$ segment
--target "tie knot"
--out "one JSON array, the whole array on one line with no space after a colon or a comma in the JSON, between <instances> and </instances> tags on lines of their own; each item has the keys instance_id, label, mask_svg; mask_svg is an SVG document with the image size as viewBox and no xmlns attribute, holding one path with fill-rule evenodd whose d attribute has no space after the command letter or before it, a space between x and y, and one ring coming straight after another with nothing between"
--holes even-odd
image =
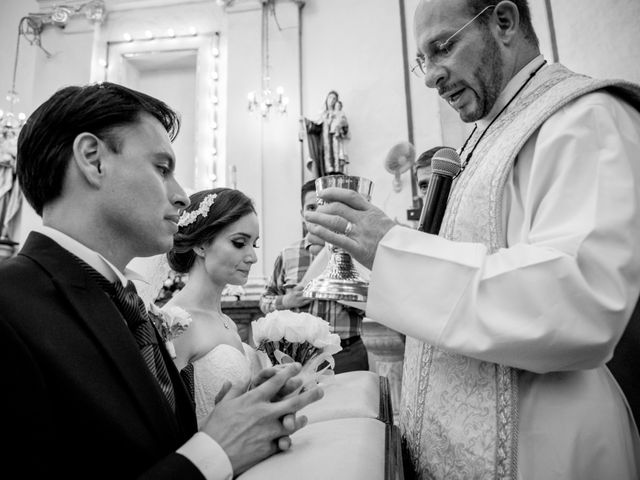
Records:
<instances>
[{"instance_id":1,"label":"tie knot","mask_svg":"<svg viewBox=\"0 0 640 480\"><path fill-rule=\"evenodd\" d=\"M143 301L138 295L134 284L129 280L124 287L118 280L112 284L114 296L114 299L130 325L131 328L135 328L140 324L147 320L147 313Z\"/></svg>"},{"instance_id":2,"label":"tie knot","mask_svg":"<svg viewBox=\"0 0 640 480\"><path fill-rule=\"evenodd\" d=\"M114 286L116 289L121 289L126 293L130 295L132 294L136 294L137 296L137 290L135 286L131 280L128 280L126 285L122 285L122 283L118 281L114 282Z\"/></svg>"}]
</instances>

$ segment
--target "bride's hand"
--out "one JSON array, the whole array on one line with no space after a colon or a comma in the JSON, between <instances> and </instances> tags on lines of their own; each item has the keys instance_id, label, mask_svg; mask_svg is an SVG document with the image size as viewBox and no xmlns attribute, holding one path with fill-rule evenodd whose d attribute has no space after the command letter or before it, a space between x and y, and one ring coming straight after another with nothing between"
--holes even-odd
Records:
<instances>
[{"instance_id":1,"label":"bride's hand","mask_svg":"<svg viewBox=\"0 0 640 480\"><path fill-rule=\"evenodd\" d=\"M217 405L227 394L230 390L232 386L231 382L227 380L223 384L216 396L214 402Z\"/></svg>"},{"instance_id":2,"label":"bride's hand","mask_svg":"<svg viewBox=\"0 0 640 480\"><path fill-rule=\"evenodd\" d=\"M296 373L296 375L288 379L283 386L274 397L273 401L281 400L297 390L302 386L302 380ZM285 367L285 365L278 365L263 369L253 379L250 389L256 388L272 377Z\"/></svg>"}]
</instances>

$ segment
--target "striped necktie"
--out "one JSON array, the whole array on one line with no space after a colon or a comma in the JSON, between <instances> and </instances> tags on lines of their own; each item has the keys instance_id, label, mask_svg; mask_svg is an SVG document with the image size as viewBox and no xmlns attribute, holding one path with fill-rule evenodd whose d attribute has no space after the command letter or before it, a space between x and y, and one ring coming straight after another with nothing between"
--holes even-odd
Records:
<instances>
[{"instance_id":1,"label":"striped necktie","mask_svg":"<svg viewBox=\"0 0 640 480\"><path fill-rule=\"evenodd\" d=\"M143 301L139 296L133 283L129 280L126 287L118 281L112 283L95 269L79 258L75 257L82 269L110 296L125 319L147 366L158 382L169 404L174 412L176 407L175 394L166 365L162 356L161 349L157 342L156 331L150 320Z\"/></svg>"},{"instance_id":2,"label":"striped necktie","mask_svg":"<svg viewBox=\"0 0 640 480\"><path fill-rule=\"evenodd\" d=\"M160 348L157 341L156 332L149 318L143 301L139 296L133 283L128 281L126 287L117 281L111 284L107 291L118 307L125 319L134 337L146 364L157 380L172 409L175 411L175 393Z\"/></svg>"}]
</instances>

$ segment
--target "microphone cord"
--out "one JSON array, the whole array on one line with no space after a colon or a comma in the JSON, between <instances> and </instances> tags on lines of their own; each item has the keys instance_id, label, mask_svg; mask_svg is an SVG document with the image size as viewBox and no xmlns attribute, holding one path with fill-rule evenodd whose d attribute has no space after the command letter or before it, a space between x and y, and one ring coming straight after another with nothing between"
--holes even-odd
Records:
<instances>
[{"instance_id":1,"label":"microphone cord","mask_svg":"<svg viewBox=\"0 0 640 480\"><path fill-rule=\"evenodd\" d=\"M461 165L460 171L453 177L455 179L462 173L470 161L475 150L486 133L494 123L500 116L518 96L526 86L547 62L545 59L542 64L532 72L525 82L523 83L515 93L481 133L470 152L465 158L464 162ZM465 141L460 151L463 153L468 143L473 136L477 129L477 123L476 123L471 133Z\"/></svg>"}]
</instances>

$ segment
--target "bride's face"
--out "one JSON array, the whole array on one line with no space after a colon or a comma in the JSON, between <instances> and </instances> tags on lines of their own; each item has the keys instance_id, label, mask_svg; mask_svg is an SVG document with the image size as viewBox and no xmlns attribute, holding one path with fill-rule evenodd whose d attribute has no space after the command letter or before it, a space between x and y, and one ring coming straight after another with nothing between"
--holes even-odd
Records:
<instances>
[{"instance_id":1,"label":"bride's face","mask_svg":"<svg viewBox=\"0 0 640 480\"><path fill-rule=\"evenodd\" d=\"M241 218L221 231L214 241L204 249L204 266L207 273L214 283L223 286L228 284L235 285L243 285L247 282L252 265L257 262L256 249L259 236L259 225L257 215L252 213Z\"/></svg>"}]
</instances>

